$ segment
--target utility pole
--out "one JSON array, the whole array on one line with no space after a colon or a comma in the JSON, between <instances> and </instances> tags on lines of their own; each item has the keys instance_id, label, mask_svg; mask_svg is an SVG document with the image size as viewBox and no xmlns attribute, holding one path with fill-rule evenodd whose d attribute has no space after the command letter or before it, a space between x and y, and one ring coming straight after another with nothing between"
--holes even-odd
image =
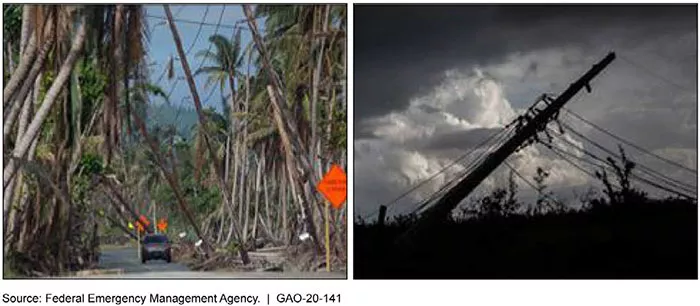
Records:
<instances>
[{"instance_id":1,"label":"utility pole","mask_svg":"<svg viewBox=\"0 0 700 306\"><path fill-rule=\"evenodd\" d=\"M137 229L137 255L139 260L141 260L141 231Z\"/></svg>"},{"instance_id":2,"label":"utility pole","mask_svg":"<svg viewBox=\"0 0 700 306\"><path fill-rule=\"evenodd\" d=\"M152 198L151 202L153 209L153 221L154 233L157 234L158 234L157 221L156 216L157 218L156 211L156 203Z\"/></svg>"},{"instance_id":3,"label":"utility pole","mask_svg":"<svg viewBox=\"0 0 700 306\"><path fill-rule=\"evenodd\" d=\"M510 155L530 139L554 117L565 103L583 88L590 92L590 81L612 62L615 58L615 53L610 52L603 60L596 64L587 72L570 86L560 95L549 103L547 107L537 113L529 120L506 142L493 152L466 177L459 182L455 187L451 189L431 207L427 210L417 224L401 237L400 240L410 242L414 236L427 228L444 220L459 203L464 199Z\"/></svg>"}]
</instances>

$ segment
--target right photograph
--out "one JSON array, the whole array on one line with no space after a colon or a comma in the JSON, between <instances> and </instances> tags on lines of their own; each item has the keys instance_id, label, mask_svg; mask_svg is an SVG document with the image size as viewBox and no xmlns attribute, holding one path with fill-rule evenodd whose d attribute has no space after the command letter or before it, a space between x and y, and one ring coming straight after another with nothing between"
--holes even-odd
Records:
<instances>
[{"instance_id":1,"label":"right photograph","mask_svg":"<svg viewBox=\"0 0 700 306\"><path fill-rule=\"evenodd\" d=\"M697 5L354 5L354 261L354 279L698 279L698 197Z\"/></svg>"}]
</instances>

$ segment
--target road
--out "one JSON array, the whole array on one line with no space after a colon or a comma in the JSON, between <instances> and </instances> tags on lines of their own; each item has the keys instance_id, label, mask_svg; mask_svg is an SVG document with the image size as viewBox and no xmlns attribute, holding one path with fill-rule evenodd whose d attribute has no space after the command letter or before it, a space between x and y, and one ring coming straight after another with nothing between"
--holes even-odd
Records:
<instances>
[{"instance_id":1,"label":"road","mask_svg":"<svg viewBox=\"0 0 700 306\"><path fill-rule=\"evenodd\" d=\"M142 264L139 259L136 248L121 248L115 249L103 250L100 257L99 266L100 270L110 271L114 272L119 271L120 273L99 274L84 276L77 276L75 277L100 278L138 278L142 279L163 278L173 279L194 278L204 279L209 278L225 278L229 279L236 278L267 278L276 279L293 278L346 279L346 274L342 272L316 272L231 272L201 271L191 271L186 265L176 262L168 263L162 260L155 260Z\"/></svg>"}]
</instances>

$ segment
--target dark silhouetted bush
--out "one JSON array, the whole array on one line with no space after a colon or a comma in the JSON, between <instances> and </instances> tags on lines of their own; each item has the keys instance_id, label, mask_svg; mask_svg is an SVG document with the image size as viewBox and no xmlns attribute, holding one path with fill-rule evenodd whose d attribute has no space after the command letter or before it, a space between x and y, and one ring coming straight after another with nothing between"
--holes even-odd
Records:
<instances>
[{"instance_id":1,"label":"dark silhouetted bush","mask_svg":"<svg viewBox=\"0 0 700 306\"><path fill-rule=\"evenodd\" d=\"M617 185L613 183L605 171L599 171L598 176L605 187L603 195L593 196L589 191L582 200L586 202L581 209L572 209L557 205L545 190L546 171L540 170L535 180L543 196L538 199L535 212L522 209L524 203L518 203L515 196L517 187L511 182L508 189L497 188L489 195L462 209L462 217L447 220L409 241L397 244L397 239L418 221L417 215L395 217L381 228L376 223L356 222L354 230L354 274L356 278L395 279L436 279L658 279L697 279L698 222L696 201L678 198L654 199L631 186L630 179L634 165L622 152L623 162L620 166L610 159Z\"/></svg>"}]
</instances>

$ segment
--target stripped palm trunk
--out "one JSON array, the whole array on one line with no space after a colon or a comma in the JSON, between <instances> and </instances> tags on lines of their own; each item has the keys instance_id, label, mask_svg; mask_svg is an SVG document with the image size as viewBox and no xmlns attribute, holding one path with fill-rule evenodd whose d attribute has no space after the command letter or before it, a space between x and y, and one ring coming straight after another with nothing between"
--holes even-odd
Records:
<instances>
[{"instance_id":1,"label":"stripped palm trunk","mask_svg":"<svg viewBox=\"0 0 700 306\"><path fill-rule=\"evenodd\" d=\"M298 204L301 211L302 217L305 221L306 226L305 231L310 234L314 244L318 252L322 251L313 217L313 213L309 204L303 199L299 193L303 193L307 192L297 171L296 166L296 161L293 154L293 150L290 138L283 126L284 125L279 105L273 92L272 86L268 86L268 90L272 103L274 111L274 116L280 132L285 151L287 170L293 197ZM311 199L311 197L306 193L306 199Z\"/></svg>"},{"instance_id":2,"label":"stripped palm trunk","mask_svg":"<svg viewBox=\"0 0 700 306\"><path fill-rule=\"evenodd\" d=\"M5 96L11 104L11 110L5 113L4 122L4 131L3 140L7 137L11 130L19 113L24 107L26 101L26 97L34 84L31 82L22 82L22 85L18 84L16 91L12 93L13 97ZM48 54L48 50L52 47L54 40L43 41L42 37L37 38L35 32L31 37L34 41L34 60L26 65L27 69L25 77L30 80L35 79L41 70ZM47 33L47 38L52 36L47 32L53 29L52 24L52 18L43 24L43 33ZM32 41L25 41L28 37L22 37L23 45L27 44ZM41 49L36 49L36 44L42 44ZM29 20L23 22L23 28L25 23L29 23ZM21 72L16 71L12 77ZM29 52L31 50L21 50ZM27 32L22 34L28 35ZM7 88L13 84L9 84Z\"/></svg>"},{"instance_id":3,"label":"stripped palm trunk","mask_svg":"<svg viewBox=\"0 0 700 306\"><path fill-rule=\"evenodd\" d=\"M320 39L320 50L317 54L317 59L313 74L313 76L311 110L311 134L312 132L309 151L309 160L313 162L319 154L319 147L317 144L318 139L317 138L317 115L318 111L317 108L320 82L323 63L323 57L325 49L325 35L322 35ZM327 32L327 25L330 12L330 5L326 5L324 16L321 27L323 32ZM321 172L321 167L314 163L314 168ZM316 43L314 38L313 42Z\"/></svg>"},{"instance_id":4,"label":"stripped palm trunk","mask_svg":"<svg viewBox=\"0 0 700 306\"><path fill-rule=\"evenodd\" d=\"M243 224L243 233L242 243L247 243L249 226L250 207L250 203L251 185L252 180L246 180L245 187L245 201L242 203L245 203L244 211ZM247 172L243 175L247 176L250 174Z\"/></svg>"},{"instance_id":5,"label":"stripped palm trunk","mask_svg":"<svg viewBox=\"0 0 700 306\"><path fill-rule=\"evenodd\" d=\"M7 83L3 91L3 103L5 110L9 104L7 103L13 99L23 80L25 80L33 63L37 53L38 47L36 32L30 39L18 65Z\"/></svg>"},{"instance_id":6,"label":"stripped palm trunk","mask_svg":"<svg viewBox=\"0 0 700 306\"><path fill-rule=\"evenodd\" d=\"M8 59L7 66L5 67L7 74L12 74L14 71L15 65L14 60L12 54L14 49L11 42L7 41L5 48L3 52L6 59ZM22 54L21 50L19 54Z\"/></svg>"},{"instance_id":7,"label":"stripped palm trunk","mask_svg":"<svg viewBox=\"0 0 700 306\"><path fill-rule=\"evenodd\" d=\"M21 110L25 109L25 105L31 101L31 95L29 94L34 84L31 82L24 82L17 93L13 103L12 108L8 117L4 123L3 137L6 138L11 131L17 116ZM44 65L44 63L48 55L48 52L53 45L53 40L44 43L38 53L35 61L27 75L27 79L32 80L36 79Z\"/></svg>"},{"instance_id":8,"label":"stripped palm trunk","mask_svg":"<svg viewBox=\"0 0 700 306\"><path fill-rule=\"evenodd\" d=\"M260 190L262 170L264 165L264 161L265 145L263 144L261 151L262 153L258 159L258 162L255 185L254 192L255 190L254 209L254 213L252 233L252 238L254 242L257 237L257 222L259 214L259 208Z\"/></svg>"},{"instance_id":9,"label":"stripped palm trunk","mask_svg":"<svg viewBox=\"0 0 700 306\"><path fill-rule=\"evenodd\" d=\"M269 191L267 181L267 176L263 176L263 184L265 200L266 223L266 224L269 229L272 224L271 219L272 212L271 214L270 210L270 204L269 206L270 198ZM277 178L277 173L274 162L273 160L273 164L270 172L272 175L272 181L278 181Z\"/></svg>"},{"instance_id":10,"label":"stripped palm trunk","mask_svg":"<svg viewBox=\"0 0 700 306\"><path fill-rule=\"evenodd\" d=\"M231 199L230 203L224 203L228 207L230 223L237 222L234 213L236 200L236 189L238 185L238 181L239 161L238 159L240 147L239 137L236 132L235 141L233 157L233 165L232 180L230 198ZM228 245L233 233L234 226L235 225L231 224L227 233L227 237L223 245Z\"/></svg>"},{"instance_id":11,"label":"stripped palm trunk","mask_svg":"<svg viewBox=\"0 0 700 306\"><path fill-rule=\"evenodd\" d=\"M288 218L287 214L289 198L289 186L287 182L286 169L282 167L280 171L282 172L280 176L282 183L280 189L281 193L280 197L282 200L281 218L278 218L281 220L282 234L281 238L284 241L285 245L288 245L290 240L288 228Z\"/></svg>"},{"instance_id":12,"label":"stripped palm trunk","mask_svg":"<svg viewBox=\"0 0 700 306\"><path fill-rule=\"evenodd\" d=\"M165 160L159 155L159 146L149 135L144 121L138 116L137 112L132 112L132 119L143 137L148 144L155 157L157 166L159 167L167 182L171 188L177 200L177 202L191 226L192 226L197 236L202 240L204 247L204 251L207 257L211 254L213 248L206 236L204 236L193 215L180 189L177 178L167 169Z\"/></svg>"},{"instance_id":13,"label":"stripped palm trunk","mask_svg":"<svg viewBox=\"0 0 700 306\"><path fill-rule=\"evenodd\" d=\"M4 186L6 186L18 169L17 158L22 159L26 156L30 147L38 134L40 128L44 121L47 117L51 108L58 98L58 95L65 85L76 61L82 50L86 32L85 18L83 17L79 27L73 39L72 46L63 62L55 79L51 86L47 92L43 101L34 118L28 126L26 131L17 143L15 148L12 153L13 159L10 160L4 170ZM5 210L9 209L9 203L5 203ZM29 48L31 48L31 39Z\"/></svg>"},{"instance_id":14,"label":"stripped palm trunk","mask_svg":"<svg viewBox=\"0 0 700 306\"><path fill-rule=\"evenodd\" d=\"M223 225L226 219L225 210L225 206L227 205L221 205L218 214L218 216L214 216L214 217L218 217L220 226L218 227L218 231L216 235L216 239L215 242L217 245L221 243L223 238Z\"/></svg>"},{"instance_id":15,"label":"stripped palm trunk","mask_svg":"<svg viewBox=\"0 0 700 306\"><path fill-rule=\"evenodd\" d=\"M272 84L267 86L267 91L272 103L276 123L282 139L286 151L288 168L293 179L291 183L298 186L299 191L303 193L304 199L299 201L306 227L306 231L310 234L317 252L321 253L322 249L318 236L313 214L312 207L317 208L315 195L311 192L310 188L305 188L305 185L317 186L317 180L307 157L306 150L301 141L297 127L295 118L289 114L287 107L286 99L282 93L282 85L278 75L274 70L271 64L269 55L263 42L250 6L244 4L243 8L257 48L262 59L263 65Z\"/></svg>"},{"instance_id":16,"label":"stripped palm trunk","mask_svg":"<svg viewBox=\"0 0 700 306\"><path fill-rule=\"evenodd\" d=\"M245 205L244 201L245 189L244 190L245 182L245 177L247 173L247 161L245 160L246 152L245 143L241 140L241 146L242 146L241 150L239 154L241 154L240 163L239 175L238 188L238 223L241 224L243 223L244 205Z\"/></svg>"},{"instance_id":17,"label":"stripped palm trunk","mask_svg":"<svg viewBox=\"0 0 700 306\"><path fill-rule=\"evenodd\" d=\"M226 186L229 182L230 161L231 155L230 157L231 143L231 131L227 131L226 143L225 148L224 161L225 165L224 166L224 177Z\"/></svg>"},{"instance_id":18,"label":"stripped palm trunk","mask_svg":"<svg viewBox=\"0 0 700 306\"><path fill-rule=\"evenodd\" d=\"M206 127L206 119L202 112L202 106L187 59L186 55L183 49L181 41L169 7L169 5L164 5L165 12L167 16L171 30L181 61L193 98L195 104L195 108L198 114L200 126ZM220 163L216 161L217 158L215 152L211 146L209 137L205 130L204 141L211 157L215 160L213 164L219 165ZM224 179L220 167L215 167L220 190L225 190ZM244 247L239 248L239 253L244 264L248 264L250 261L247 252ZM241 234L234 228L235 238L240 241ZM227 198L224 192L224 200L226 204L230 203L230 199Z\"/></svg>"}]
</instances>

